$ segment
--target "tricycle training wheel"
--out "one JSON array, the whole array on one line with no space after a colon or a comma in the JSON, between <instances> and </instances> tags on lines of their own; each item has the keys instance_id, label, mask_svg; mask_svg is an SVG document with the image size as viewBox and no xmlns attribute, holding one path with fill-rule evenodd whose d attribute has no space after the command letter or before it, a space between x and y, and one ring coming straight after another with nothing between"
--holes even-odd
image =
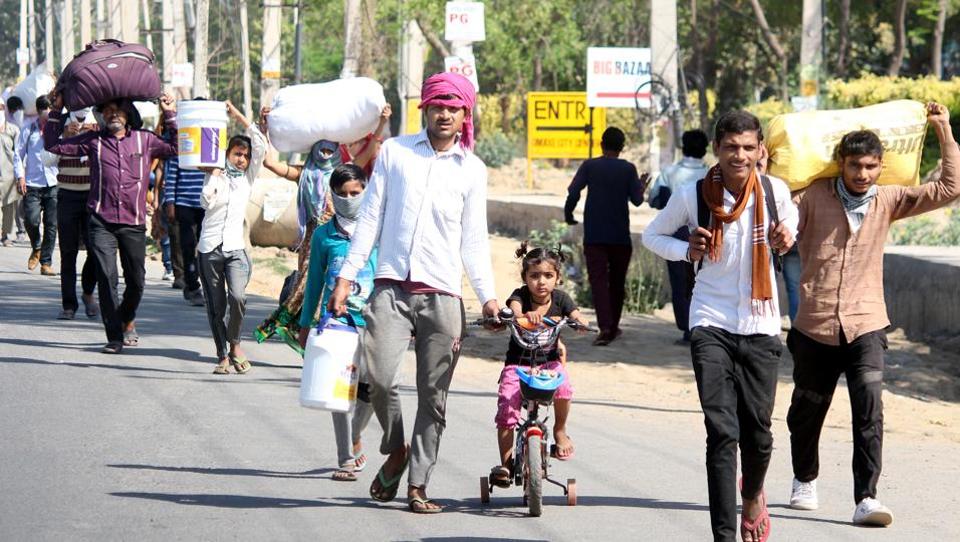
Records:
<instances>
[{"instance_id":1,"label":"tricycle training wheel","mask_svg":"<svg viewBox=\"0 0 960 542\"><path fill-rule=\"evenodd\" d=\"M480 499L482 504L488 504L490 501L490 487L488 477L485 476L480 478Z\"/></svg>"},{"instance_id":2,"label":"tricycle training wheel","mask_svg":"<svg viewBox=\"0 0 960 542\"><path fill-rule=\"evenodd\" d=\"M577 502L576 481L575 479L568 479L567 484L567 502L568 506L575 506Z\"/></svg>"}]
</instances>

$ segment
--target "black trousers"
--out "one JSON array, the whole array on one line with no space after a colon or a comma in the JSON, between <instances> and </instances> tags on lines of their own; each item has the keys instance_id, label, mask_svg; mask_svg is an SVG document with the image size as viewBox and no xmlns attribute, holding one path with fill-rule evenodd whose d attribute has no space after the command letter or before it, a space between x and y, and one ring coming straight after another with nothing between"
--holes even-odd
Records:
<instances>
[{"instance_id":1,"label":"black trousers","mask_svg":"<svg viewBox=\"0 0 960 542\"><path fill-rule=\"evenodd\" d=\"M81 240L88 248L81 274L81 285L84 296L93 294L96 286L96 270L95 259L89 249L88 225L89 217L87 209L87 202L89 191L74 191L61 188L58 192L57 213L57 227L60 240L59 246L61 262L60 276L62 304L63 309L76 311L78 307L76 288L77 262Z\"/></svg>"},{"instance_id":2,"label":"black trousers","mask_svg":"<svg viewBox=\"0 0 960 542\"><path fill-rule=\"evenodd\" d=\"M179 235L185 284L184 292L195 291L201 287L199 271L197 248L204 216L204 209L185 206L175 205L175 214Z\"/></svg>"},{"instance_id":3,"label":"black trousers","mask_svg":"<svg viewBox=\"0 0 960 542\"><path fill-rule=\"evenodd\" d=\"M791 452L795 478L806 483L817 478L819 469L818 446L822 427L840 376L845 374L852 412L854 498L857 503L866 497L875 498L882 465L883 415L882 409L882 382L887 339L885 330L871 332L848 343L842 332L839 346L823 344L796 330L790 330L787 343L794 359L794 390L787 420L791 436Z\"/></svg>"},{"instance_id":4,"label":"black trousers","mask_svg":"<svg viewBox=\"0 0 960 542\"><path fill-rule=\"evenodd\" d=\"M97 278L99 293L99 304L108 342L122 342L124 326L135 319L136 312L143 295L145 275L146 227L142 225L137 226L107 223L95 214L91 214L89 222L89 238L88 253L92 251L97 263ZM118 251L124 278L124 288L122 301L118 294L118 280L117 257Z\"/></svg>"},{"instance_id":5,"label":"black trousers","mask_svg":"<svg viewBox=\"0 0 960 542\"><path fill-rule=\"evenodd\" d=\"M632 245L592 244L584 245L584 252L591 292L599 328L604 333L614 333L618 331L625 297L625 284L632 253Z\"/></svg>"},{"instance_id":6,"label":"black trousers","mask_svg":"<svg viewBox=\"0 0 960 542\"><path fill-rule=\"evenodd\" d=\"M755 335L745 336L710 327L695 327L691 335L691 349L696 380L707 433L706 465L712 530L715 541L736 541L738 534L737 509L737 448L739 443L743 486L740 493L743 498L754 499L762 490L772 451L771 416L774 404L782 344L778 336Z\"/></svg>"},{"instance_id":7,"label":"black trousers","mask_svg":"<svg viewBox=\"0 0 960 542\"><path fill-rule=\"evenodd\" d=\"M33 251L40 250L40 264L45 265L52 265L53 252L56 244L57 228L57 200L58 186L50 187L27 187L27 191L23 198L25 221L25 226Z\"/></svg>"}]
</instances>

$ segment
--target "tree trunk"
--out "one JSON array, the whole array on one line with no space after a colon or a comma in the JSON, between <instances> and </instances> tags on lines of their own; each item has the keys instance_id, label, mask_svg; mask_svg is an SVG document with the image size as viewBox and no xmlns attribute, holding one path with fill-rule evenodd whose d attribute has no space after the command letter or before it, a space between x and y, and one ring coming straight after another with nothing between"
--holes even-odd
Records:
<instances>
[{"instance_id":1,"label":"tree trunk","mask_svg":"<svg viewBox=\"0 0 960 542\"><path fill-rule=\"evenodd\" d=\"M424 21L422 17L418 16L415 20L426 40L434 51L443 58L450 56L452 56L449 50L443 42Z\"/></svg>"},{"instance_id":2,"label":"tree trunk","mask_svg":"<svg viewBox=\"0 0 960 542\"><path fill-rule=\"evenodd\" d=\"M897 0L894 25L895 27L895 46L888 72L889 77L898 77L905 56L906 38L905 22L906 16L907 0Z\"/></svg>"},{"instance_id":3,"label":"tree trunk","mask_svg":"<svg viewBox=\"0 0 960 542\"><path fill-rule=\"evenodd\" d=\"M840 15L838 27L839 36L837 62L836 67L838 77L845 77L847 70L847 54L849 46L849 32L850 0L840 0Z\"/></svg>"},{"instance_id":4,"label":"tree trunk","mask_svg":"<svg viewBox=\"0 0 960 542\"><path fill-rule=\"evenodd\" d=\"M698 95L699 123L702 130L706 127L708 122L709 108L705 83L705 71L702 47L700 43L700 34L698 24L698 0L690 0L691 20L691 26L690 41L692 45L693 61L693 65L696 76L696 83Z\"/></svg>"},{"instance_id":5,"label":"tree trunk","mask_svg":"<svg viewBox=\"0 0 960 542\"><path fill-rule=\"evenodd\" d=\"M778 61L779 65L773 64L779 75L781 90L781 99L785 102L789 102L789 93L787 75L787 56L779 40L770 28L759 0L750 0L758 25L767 44Z\"/></svg>"},{"instance_id":6,"label":"tree trunk","mask_svg":"<svg viewBox=\"0 0 960 542\"><path fill-rule=\"evenodd\" d=\"M534 75L532 87L534 91L538 91L542 90L543 69L543 65L542 58L540 54L535 54L533 60L534 64L533 68L534 72Z\"/></svg>"},{"instance_id":7,"label":"tree trunk","mask_svg":"<svg viewBox=\"0 0 960 542\"><path fill-rule=\"evenodd\" d=\"M943 76L942 58L943 40L948 4L948 0L939 0L939 8L936 26L934 30L932 47L931 52L931 72L940 80Z\"/></svg>"},{"instance_id":8,"label":"tree trunk","mask_svg":"<svg viewBox=\"0 0 960 542\"><path fill-rule=\"evenodd\" d=\"M359 66L362 44L362 29L361 0L346 0L345 4L344 21L345 28L344 49L344 60L340 77L343 78L349 78L356 77L359 71Z\"/></svg>"}]
</instances>

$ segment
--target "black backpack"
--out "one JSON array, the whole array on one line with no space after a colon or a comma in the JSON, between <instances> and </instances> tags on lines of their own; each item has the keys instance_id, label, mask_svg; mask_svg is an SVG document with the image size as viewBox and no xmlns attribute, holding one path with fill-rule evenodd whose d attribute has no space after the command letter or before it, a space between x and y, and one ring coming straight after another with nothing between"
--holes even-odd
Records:
<instances>
[{"instance_id":1,"label":"black backpack","mask_svg":"<svg viewBox=\"0 0 960 542\"><path fill-rule=\"evenodd\" d=\"M710 229L711 217L711 213L704 199L702 187L704 179L697 181L696 189L697 205L697 222L698 226L706 229ZM762 187L767 211L773 223L779 223L779 217L773 190L772 184L767 176L763 175L761 178ZM701 258L695 269L693 264L688 265L688 296L692 296L692 293L696 275L703 266L703 258ZM771 247L774 265L776 272L782 272L782 256L775 250Z\"/></svg>"}]
</instances>

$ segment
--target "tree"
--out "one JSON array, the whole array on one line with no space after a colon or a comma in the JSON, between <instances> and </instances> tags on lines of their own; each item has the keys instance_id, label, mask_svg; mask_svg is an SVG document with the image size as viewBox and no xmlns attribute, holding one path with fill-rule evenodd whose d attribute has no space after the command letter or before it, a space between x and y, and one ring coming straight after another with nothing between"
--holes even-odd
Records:
<instances>
[{"instance_id":1,"label":"tree","mask_svg":"<svg viewBox=\"0 0 960 542\"><path fill-rule=\"evenodd\" d=\"M847 71L847 61L849 33L850 14L851 0L840 0L840 15L838 27L838 32L839 38L836 69L837 75L842 76L846 75Z\"/></svg>"},{"instance_id":2,"label":"tree","mask_svg":"<svg viewBox=\"0 0 960 542\"><path fill-rule=\"evenodd\" d=\"M785 102L789 100L789 93L787 77L788 58L786 52L776 34L773 33L767 20L763 8L758 0L750 0L758 25L766 42L779 64L780 65L776 67L779 73L781 92L781 99Z\"/></svg>"},{"instance_id":3,"label":"tree","mask_svg":"<svg viewBox=\"0 0 960 542\"><path fill-rule=\"evenodd\" d=\"M943 77L943 68L942 64L943 48L943 38L947 16L948 0L939 0L937 18L933 36L933 42L931 48L931 71L938 79Z\"/></svg>"},{"instance_id":4,"label":"tree","mask_svg":"<svg viewBox=\"0 0 960 542\"><path fill-rule=\"evenodd\" d=\"M906 49L906 16L907 0L897 0L894 22L895 41L894 50L888 70L888 75L894 77L898 76L905 57Z\"/></svg>"}]
</instances>

